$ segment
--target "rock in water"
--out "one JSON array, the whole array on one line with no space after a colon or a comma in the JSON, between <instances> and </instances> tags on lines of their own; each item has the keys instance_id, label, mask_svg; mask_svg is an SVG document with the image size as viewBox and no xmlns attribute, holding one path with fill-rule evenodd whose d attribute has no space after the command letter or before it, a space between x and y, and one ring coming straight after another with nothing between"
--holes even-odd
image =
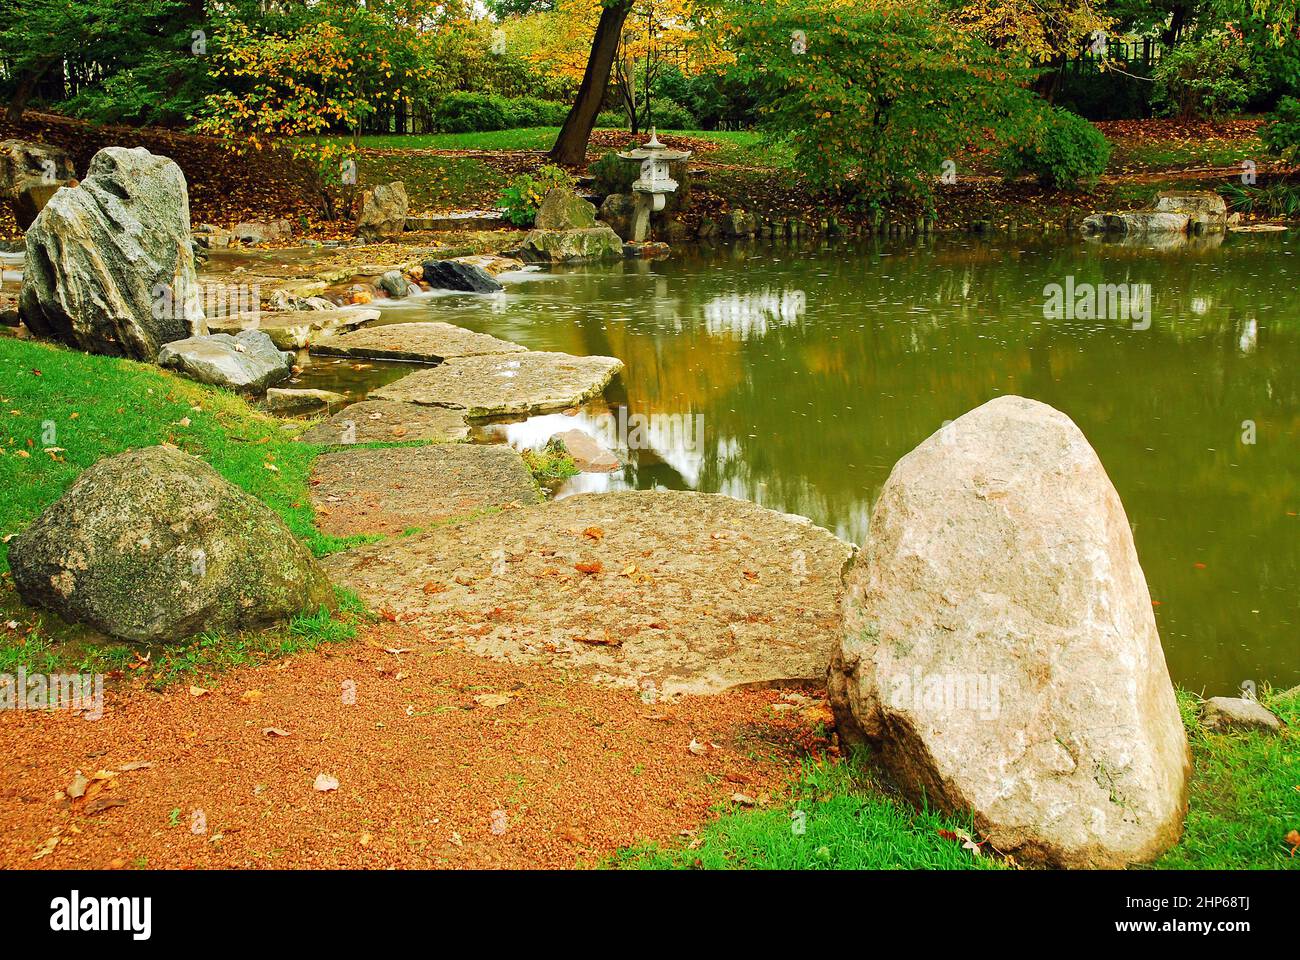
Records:
<instances>
[{"instance_id":1,"label":"rock in water","mask_svg":"<svg viewBox=\"0 0 1300 960\"><path fill-rule=\"evenodd\" d=\"M176 449L160 446L129 451L97 462L10 544L9 560L18 594L28 603L53 610L68 621L87 624L113 637L142 642L177 641L203 631L252 628L335 604L333 593L318 564L271 509L228 482L207 464Z\"/></svg>"},{"instance_id":2,"label":"rock in water","mask_svg":"<svg viewBox=\"0 0 1300 960\"><path fill-rule=\"evenodd\" d=\"M480 293L495 293L504 289L503 285L479 265L458 260L426 261L422 266L424 280L436 289L444 289Z\"/></svg>"},{"instance_id":3,"label":"rock in water","mask_svg":"<svg viewBox=\"0 0 1300 960\"><path fill-rule=\"evenodd\" d=\"M278 349L267 334L259 330L242 330L234 336L226 334L215 334L188 338L167 344L158 355L159 366L176 370L197 381L234 390L257 392L291 377L294 354Z\"/></svg>"},{"instance_id":4,"label":"rock in water","mask_svg":"<svg viewBox=\"0 0 1300 960\"><path fill-rule=\"evenodd\" d=\"M992 846L1025 861L1068 867L1115 867L1152 860L1179 838L1186 809L1190 754L1155 624L1151 603L1123 506L1094 451L1069 417L1043 404L1010 395L993 400L944 427L896 464L872 513L869 541L847 575L842 642L829 671L830 698L844 743L878 744L882 762L910 797L952 813L970 811Z\"/></svg>"},{"instance_id":5,"label":"rock in water","mask_svg":"<svg viewBox=\"0 0 1300 960\"><path fill-rule=\"evenodd\" d=\"M154 361L163 343L206 332L201 296L194 265L186 184L180 168L172 161L139 148L108 147L96 153L80 186L56 192L28 230L20 313L33 334L59 340L86 351Z\"/></svg>"},{"instance_id":6,"label":"rock in water","mask_svg":"<svg viewBox=\"0 0 1300 960\"><path fill-rule=\"evenodd\" d=\"M357 233L363 240L370 241L400 238L404 229L408 210L408 195L402 182L394 182L384 185L378 185L365 191L362 198L362 206L357 225Z\"/></svg>"},{"instance_id":7,"label":"rock in water","mask_svg":"<svg viewBox=\"0 0 1300 960\"><path fill-rule=\"evenodd\" d=\"M529 263L562 263L573 264L623 259L623 244L621 239L609 226L599 225L591 228L560 230L534 229L526 235L519 251L523 260Z\"/></svg>"}]
</instances>

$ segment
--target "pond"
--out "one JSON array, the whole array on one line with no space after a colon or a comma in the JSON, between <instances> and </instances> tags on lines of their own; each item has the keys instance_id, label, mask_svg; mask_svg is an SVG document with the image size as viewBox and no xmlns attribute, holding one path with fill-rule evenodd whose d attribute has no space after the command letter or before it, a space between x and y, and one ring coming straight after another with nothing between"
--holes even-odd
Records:
<instances>
[{"instance_id":1,"label":"pond","mask_svg":"<svg viewBox=\"0 0 1300 960\"><path fill-rule=\"evenodd\" d=\"M854 543L862 543L874 499L895 461L948 421L1000 394L1020 394L1049 403L1070 415L1092 442L1124 501L1149 584L1171 673L1178 682L1207 694L1235 692L1245 679L1282 686L1300 682L1300 552L1300 270L1296 243L1285 235L1234 236L1167 249L1070 241L946 239L797 249L781 244L682 249L670 260L512 275L506 293L487 297L442 295L386 309L384 322L438 318L544 350L618 356L628 367L599 405L486 430L517 445L538 445L555 432L579 425L619 448L627 466L611 475L583 474L559 494L597 489L669 487L721 492L808 517ZM1126 316L1094 319L1084 311L1045 311L1049 283L1077 291L1087 284L1136 284L1149 295L1149 313L1136 296ZM303 378L312 385L393 379L402 365L378 364L362 371L320 362Z\"/></svg>"}]
</instances>

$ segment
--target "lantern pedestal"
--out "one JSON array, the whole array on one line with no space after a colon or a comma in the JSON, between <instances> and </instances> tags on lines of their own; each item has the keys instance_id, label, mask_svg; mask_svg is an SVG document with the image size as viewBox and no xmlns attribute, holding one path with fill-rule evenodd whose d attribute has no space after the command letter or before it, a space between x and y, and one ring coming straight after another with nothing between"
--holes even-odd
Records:
<instances>
[{"instance_id":1,"label":"lantern pedestal","mask_svg":"<svg viewBox=\"0 0 1300 960\"><path fill-rule=\"evenodd\" d=\"M649 235L650 213L664 211L667 195L676 191L678 184L669 176L669 162L687 159L692 155L691 151L674 150L663 145L657 139L655 130L652 126L650 140L641 146L619 154L622 159L640 162L640 176L631 186L634 205L630 241L643 242Z\"/></svg>"}]
</instances>

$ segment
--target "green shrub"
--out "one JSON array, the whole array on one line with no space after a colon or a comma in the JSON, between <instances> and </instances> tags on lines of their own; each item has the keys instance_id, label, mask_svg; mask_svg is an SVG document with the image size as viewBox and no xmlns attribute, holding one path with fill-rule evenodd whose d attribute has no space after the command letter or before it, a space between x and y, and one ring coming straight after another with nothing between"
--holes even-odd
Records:
<instances>
[{"instance_id":1,"label":"green shrub","mask_svg":"<svg viewBox=\"0 0 1300 960\"><path fill-rule=\"evenodd\" d=\"M623 112L616 110L604 110L598 114L595 125L598 128L606 128L611 129L626 128L628 125L626 117Z\"/></svg>"},{"instance_id":2,"label":"green shrub","mask_svg":"<svg viewBox=\"0 0 1300 960\"><path fill-rule=\"evenodd\" d=\"M594 190L601 195L630 192L632 182L636 180L639 174L639 165L620 158L615 151L608 151L590 166L590 173L595 177Z\"/></svg>"},{"instance_id":3,"label":"green shrub","mask_svg":"<svg viewBox=\"0 0 1300 960\"><path fill-rule=\"evenodd\" d=\"M1151 102L1158 113L1183 119L1214 118L1243 107L1259 89L1263 72L1254 61L1248 48L1225 35L1209 34L1197 41L1180 45L1164 55L1153 70L1154 85Z\"/></svg>"},{"instance_id":4,"label":"green shrub","mask_svg":"<svg viewBox=\"0 0 1300 960\"><path fill-rule=\"evenodd\" d=\"M1293 161L1300 150L1300 100L1290 97L1284 97L1280 101L1270 122L1266 123L1260 130L1260 137L1269 151L1289 161Z\"/></svg>"},{"instance_id":5,"label":"green shrub","mask_svg":"<svg viewBox=\"0 0 1300 960\"><path fill-rule=\"evenodd\" d=\"M1105 170L1111 151L1110 144L1097 128L1079 116L1059 108L1054 108L1044 114L1043 120L1033 126L1023 141L1010 147L998 160L998 165L1009 178L1032 173L1042 185L1063 189L1072 189L1082 186L1091 187Z\"/></svg>"},{"instance_id":6,"label":"green shrub","mask_svg":"<svg viewBox=\"0 0 1300 960\"><path fill-rule=\"evenodd\" d=\"M696 120L685 107L671 100L665 98L652 101L650 115L646 121L646 125L652 124L659 129L674 130L692 130L697 128Z\"/></svg>"},{"instance_id":7,"label":"green shrub","mask_svg":"<svg viewBox=\"0 0 1300 960\"><path fill-rule=\"evenodd\" d=\"M449 133L484 132L525 127L561 125L570 109L567 104L530 97L507 98L498 95L469 92L456 92L446 95L433 109L433 123L438 132Z\"/></svg>"},{"instance_id":8,"label":"green shrub","mask_svg":"<svg viewBox=\"0 0 1300 960\"><path fill-rule=\"evenodd\" d=\"M548 190L555 186L574 187L575 182L568 172L557 166L548 164L541 167L532 174L525 174L518 177L505 189L498 202L499 206L503 207L505 220L519 227L528 227L533 225L542 200Z\"/></svg>"}]
</instances>

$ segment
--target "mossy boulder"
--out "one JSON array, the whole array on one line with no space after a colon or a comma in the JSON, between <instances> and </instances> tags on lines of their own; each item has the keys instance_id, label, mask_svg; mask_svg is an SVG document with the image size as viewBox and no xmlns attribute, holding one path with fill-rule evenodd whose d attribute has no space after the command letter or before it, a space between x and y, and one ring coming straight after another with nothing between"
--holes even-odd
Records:
<instances>
[{"instance_id":1,"label":"mossy boulder","mask_svg":"<svg viewBox=\"0 0 1300 960\"><path fill-rule=\"evenodd\" d=\"M520 251L523 261L530 263L583 263L623 259L623 241L611 228L602 224L593 228L557 230L535 229L527 233Z\"/></svg>"},{"instance_id":2,"label":"mossy boulder","mask_svg":"<svg viewBox=\"0 0 1300 960\"><path fill-rule=\"evenodd\" d=\"M271 509L227 481L207 464L175 448L158 446L125 452L92 465L10 545L9 560L18 594L29 604L52 610L68 621L86 624L110 636L138 642L177 641L201 632L253 628L283 620L295 614L336 605L332 589L318 563Z\"/></svg>"}]
</instances>

